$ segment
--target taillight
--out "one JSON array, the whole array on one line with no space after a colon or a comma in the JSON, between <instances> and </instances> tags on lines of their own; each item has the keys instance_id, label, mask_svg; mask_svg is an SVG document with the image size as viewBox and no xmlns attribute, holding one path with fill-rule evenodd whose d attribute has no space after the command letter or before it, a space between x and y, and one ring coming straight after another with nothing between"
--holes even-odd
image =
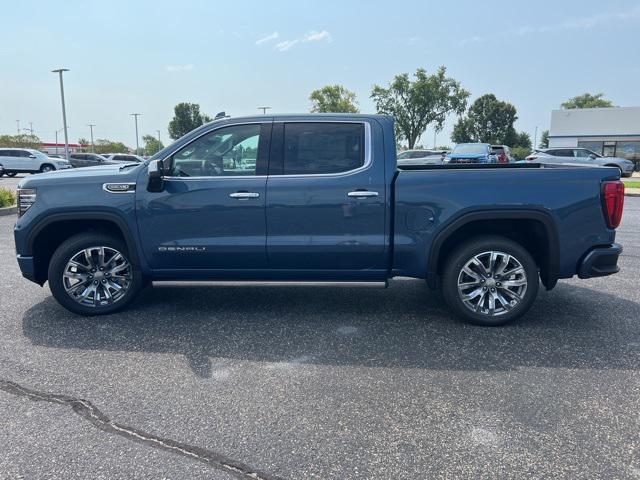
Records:
<instances>
[{"instance_id":1,"label":"taillight","mask_svg":"<svg viewBox=\"0 0 640 480\"><path fill-rule=\"evenodd\" d=\"M620 181L608 181L603 183L602 192L604 211L608 226L613 229L617 228L620 224L623 212L624 196L624 184Z\"/></svg>"}]
</instances>

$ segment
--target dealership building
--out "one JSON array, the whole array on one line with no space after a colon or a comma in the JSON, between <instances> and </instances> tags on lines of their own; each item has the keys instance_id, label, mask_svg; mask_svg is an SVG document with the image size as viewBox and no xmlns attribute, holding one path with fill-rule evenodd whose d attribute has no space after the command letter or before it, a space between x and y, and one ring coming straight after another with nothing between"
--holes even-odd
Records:
<instances>
[{"instance_id":1,"label":"dealership building","mask_svg":"<svg viewBox=\"0 0 640 480\"><path fill-rule=\"evenodd\" d=\"M565 109L552 111L549 135L549 148L568 147L581 147L586 148L604 156L625 158L640 164L640 107L613 107L609 108Z\"/></svg>"}]
</instances>

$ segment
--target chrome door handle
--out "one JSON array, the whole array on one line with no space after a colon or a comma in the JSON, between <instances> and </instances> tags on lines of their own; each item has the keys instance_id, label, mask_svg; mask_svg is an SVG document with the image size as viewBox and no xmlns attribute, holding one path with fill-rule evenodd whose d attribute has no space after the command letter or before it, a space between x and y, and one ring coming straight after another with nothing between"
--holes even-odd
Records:
<instances>
[{"instance_id":1,"label":"chrome door handle","mask_svg":"<svg viewBox=\"0 0 640 480\"><path fill-rule=\"evenodd\" d=\"M348 193L349 198L350 197L357 198L378 197L378 192L362 190L355 190L357 191L352 191Z\"/></svg>"},{"instance_id":2,"label":"chrome door handle","mask_svg":"<svg viewBox=\"0 0 640 480\"><path fill-rule=\"evenodd\" d=\"M245 200L251 198L256 198L260 197L260 194L256 192L237 192L229 194L229 197L238 199L243 200Z\"/></svg>"}]
</instances>

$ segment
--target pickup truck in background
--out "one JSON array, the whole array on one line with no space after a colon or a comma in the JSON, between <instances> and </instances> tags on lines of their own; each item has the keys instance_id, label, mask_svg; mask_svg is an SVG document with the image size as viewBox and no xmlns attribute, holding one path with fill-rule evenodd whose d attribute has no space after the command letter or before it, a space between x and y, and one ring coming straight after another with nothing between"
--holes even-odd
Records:
<instances>
[{"instance_id":1,"label":"pickup truck in background","mask_svg":"<svg viewBox=\"0 0 640 480\"><path fill-rule=\"evenodd\" d=\"M67 309L85 315L110 313L128 304L146 283L162 280L199 280L377 282L384 285L395 276L423 278L432 289L439 289L455 314L478 325L501 325L525 314L535 299L540 283L551 290L560 278L601 276L616 273L621 247L615 243L615 229L621 220L624 192L617 168L545 167L533 164L463 164L397 167L393 117L377 115L322 114L226 118L201 126L142 163L109 165L45 174L22 180L18 191L20 216L14 228L17 257L23 276L41 285L48 281L54 297Z\"/></svg>"}]
</instances>

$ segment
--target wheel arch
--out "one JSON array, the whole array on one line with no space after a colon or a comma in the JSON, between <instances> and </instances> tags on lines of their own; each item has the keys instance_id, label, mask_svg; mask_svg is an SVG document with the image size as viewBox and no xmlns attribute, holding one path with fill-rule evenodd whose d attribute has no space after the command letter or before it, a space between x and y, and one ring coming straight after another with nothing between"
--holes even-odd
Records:
<instances>
[{"instance_id":1,"label":"wheel arch","mask_svg":"<svg viewBox=\"0 0 640 480\"><path fill-rule=\"evenodd\" d=\"M140 259L134 238L125 220L116 214L108 212L68 212L49 215L36 224L27 237L26 242L28 251L34 256L35 266L35 281L42 285L47 279L48 265L55 250L66 240L72 236L87 231L99 231L119 237L125 242L131 261L140 268Z\"/></svg>"},{"instance_id":2,"label":"wheel arch","mask_svg":"<svg viewBox=\"0 0 640 480\"><path fill-rule=\"evenodd\" d=\"M444 263L449 253L459 244L475 235L490 234L502 235L519 243L531 253L540 269L540 278L548 291L556 285L559 274L559 238L554 220L548 213L538 210L526 210L511 209L507 210L492 210L468 212L461 215L446 225L435 237L429 254L426 278L430 288L437 288Z\"/></svg>"}]
</instances>

